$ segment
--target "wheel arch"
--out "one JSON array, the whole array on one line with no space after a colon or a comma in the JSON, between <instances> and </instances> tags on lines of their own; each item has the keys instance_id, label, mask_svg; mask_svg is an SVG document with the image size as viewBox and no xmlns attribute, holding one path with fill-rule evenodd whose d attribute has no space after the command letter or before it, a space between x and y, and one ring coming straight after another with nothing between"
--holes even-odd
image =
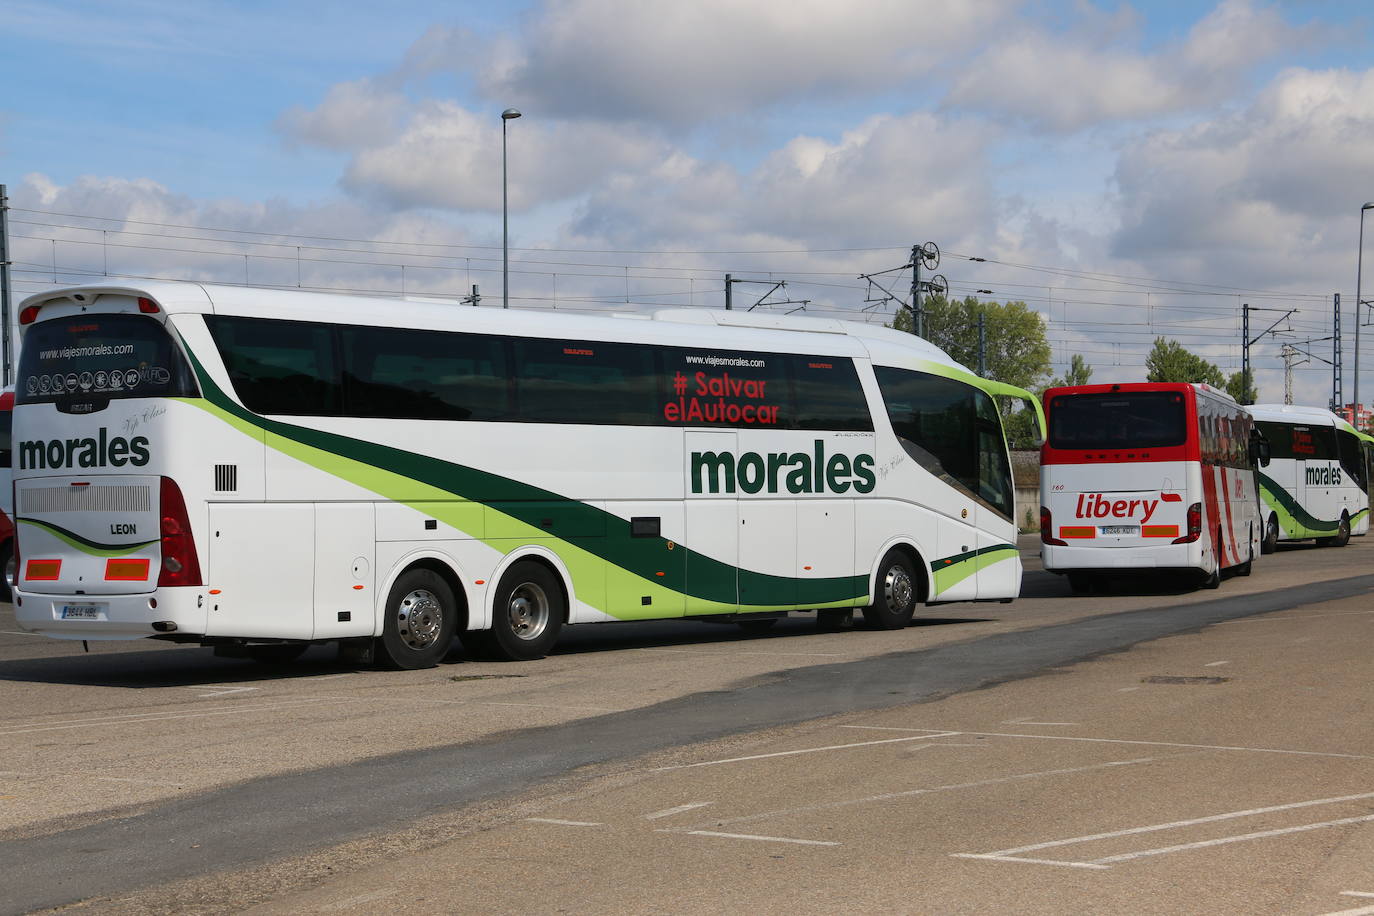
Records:
<instances>
[{"instance_id":1,"label":"wheel arch","mask_svg":"<svg viewBox=\"0 0 1374 916\"><path fill-rule=\"evenodd\" d=\"M492 572L490 583L484 602L482 628L490 628L494 613L499 583L509 569L517 563L528 560L544 566L552 573L559 585L564 606L564 618L561 623L566 624L570 622L576 600L571 574L564 562L554 551L540 545L527 545L510 552Z\"/></svg>"},{"instance_id":2,"label":"wheel arch","mask_svg":"<svg viewBox=\"0 0 1374 916\"><path fill-rule=\"evenodd\" d=\"M919 583L917 604L925 604L931 600L931 589L930 568L919 547L910 538L896 537L884 543L873 558L868 581L870 589L868 599L870 604L877 600L879 592L883 558L891 551L896 550L904 554L910 563Z\"/></svg>"},{"instance_id":3,"label":"wheel arch","mask_svg":"<svg viewBox=\"0 0 1374 916\"><path fill-rule=\"evenodd\" d=\"M374 636L381 636L387 602L396 583L404 574L416 569L426 569L439 575L452 590L458 605L457 612L456 632L461 633L469 627L471 604L461 571L451 557L431 551L422 551L407 555L394 564L383 587L379 588L374 620Z\"/></svg>"}]
</instances>

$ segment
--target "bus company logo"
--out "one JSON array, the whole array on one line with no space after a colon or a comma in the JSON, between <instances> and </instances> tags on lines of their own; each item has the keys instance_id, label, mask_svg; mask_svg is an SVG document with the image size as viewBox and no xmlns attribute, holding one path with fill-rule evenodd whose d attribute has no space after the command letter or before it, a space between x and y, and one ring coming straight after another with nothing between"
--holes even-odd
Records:
<instances>
[{"instance_id":1,"label":"bus company logo","mask_svg":"<svg viewBox=\"0 0 1374 916\"><path fill-rule=\"evenodd\" d=\"M674 373L671 383L676 398L665 403L663 409L664 418L670 422L687 422L726 423L749 426L775 426L779 424L780 405L764 403L767 399L767 380L733 378L727 371L717 376L700 370L690 377L679 371Z\"/></svg>"},{"instance_id":2,"label":"bus company logo","mask_svg":"<svg viewBox=\"0 0 1374 916\"><path fill-rule=\"evenodd\" d=\"M1305 484L1311 486L1340 486L1342 482L1342 472L1340 467L1332 465L1322 466L1315 466L1308 464L1305 469Z\"/></svg>"},{"instance_id":3,"label":"bus company logo","mask_svg":"<svg viewBox=\"0 0 1374 916\"><path fill-rule=\"evenodd\" d=\"M136 436L131 439L109 436L109 431L102 426L97 437L23 441L19 443L19 467L26 470L41 469L92 468L131 465L139 467L147 465L150 459L149 440L143 436Z\"/></svg>"},{"instance_id":4,"label":"bus company logo","mask_svg":"<svg viewBox=\"0 0 1374 916\"><path fill-rule=\"evenodd\" d=\"M787 492L791 494L816 493L844 493L852 489L858 493L871 493L875 486L874 457L867 454L848 455L840 453L826 456L824 442L816 439L812 452L768 453L746 452L738 456L728 452L692 452L690 458L690 484L692 493L735 493L737 489L747 494Z\"/></svg>"},{"instance_id":5,"label":"bus company logo","mask_svg":"<svg viewBox=\"0 0 1374 916\"><path fill-rule=\"evenodd\" d=\"M1143 512L1141 524L1148 523L1160 504L1161 499L1109 499L1100 493L1079 494L1076 509L1076 517L1082 519L1127 518L1135 518L1137 511Z\"/></svg>"}]
</instances>

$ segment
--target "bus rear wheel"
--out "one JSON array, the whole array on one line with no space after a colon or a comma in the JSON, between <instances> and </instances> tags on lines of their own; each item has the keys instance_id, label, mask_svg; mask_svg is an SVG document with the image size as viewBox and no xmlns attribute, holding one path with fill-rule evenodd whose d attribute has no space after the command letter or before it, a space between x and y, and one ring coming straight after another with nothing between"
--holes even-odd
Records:
<instances>
[{"instance_id":1,"label":"bus rear wheel","mask_svg":"<svg viewBox=\"0 0 1374 916\"><path fill-rule=\"evenodd\" d=\"M518 561L502 577L496 592L492 626L486 646L499 658L514 661L533 660L545 657L556 641L566 612L562 589L557 577L543 564L531 561Z\"/></svg>"},{"instance_id":2,"label":"bus rear wheel","mask_svg":"<svg viewBox=\"0 0 1374 916\"><path fill-rule=\"evenodd\" d=\"M885 555L879 567L875 602L862 610L865 621L874 628L892 630L905 628L912 620L918 598L918 583L910 561L903 552L893 549Z\"/></svg>"},{"instance_id":3,"label":"bus rear wheel","mask_svg":"<svg viewBox=\"0 0 1374 916\"><path fill-rule=\"evenodd\" d=\"M427 569L412 569L401 575L391 589L386 604L383 635L376 640L376 658L380 665L397 669L410 670L435 667L448 651L453 640L458 614L458 605L451 587L438 573Z\"/></svg>"},{"instance_id":4,"label":"bus rear wheel","mask_svg":"<svg viewBox=\"0 0 1374 916\"><path fill-rule=\"evenodd\" d=\"M1343 512L1338 527L1338 531L1336 535L1332 537L1318 539L1318 544L1324 546L1344 547L1348 544L1351 534L1351 528L1348 515Z\"/></svg>"},{"instance_id":5,"label":"bus rear wheel","mask_svg":"<svg viewBox=\"0 0 1374 916\"><path fill-rule=\"evenodd\" d=\"M1276 514L1271 512L1265 524L1264 533L1261 543L1261 554L1272 554L1276 551L1279 538L1279 526Z\"/></svg>"}]
</instances>

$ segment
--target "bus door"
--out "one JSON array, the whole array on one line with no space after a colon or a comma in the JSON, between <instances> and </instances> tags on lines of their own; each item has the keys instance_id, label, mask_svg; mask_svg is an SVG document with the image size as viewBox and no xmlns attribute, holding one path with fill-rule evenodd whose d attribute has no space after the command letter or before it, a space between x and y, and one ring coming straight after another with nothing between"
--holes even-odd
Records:
<instances>
[{"instance_id":1,"label":"bus door","mask_svg":"<svg viewBox=\"0 0 1374 916\"><path fill-rule=\"evenodd\" d=\"M686 556L685 589L688 596L685 611L688 615L732 612L738 610L739 600L737 572L740 560L740 521L735 492L735 457L738 453L737 433L732 430L694 430L684 431L686 497L684 523Z\"/></svg>"}]
</instances>

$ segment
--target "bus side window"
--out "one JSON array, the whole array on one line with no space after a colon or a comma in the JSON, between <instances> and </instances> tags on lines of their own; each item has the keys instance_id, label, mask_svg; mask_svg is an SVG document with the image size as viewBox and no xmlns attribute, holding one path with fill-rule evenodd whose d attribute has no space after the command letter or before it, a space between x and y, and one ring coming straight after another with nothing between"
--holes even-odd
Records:
<instances>
[{"instance_id":1,"label":"bus side window","mask_svg":"<svg viewBox=\"0 0 1374 916\"><path fill-rule=\"evenodd\" d=\"M341 378L335 360L336 325L207 315L205 320L228 371L235 390L245 406L259 414L338 416L341 412Z\"/></svg>"},{"instance_id":2,"label":"bus side window","mask_svg":"<svg viewBox=\"0 0 1374 916\"><path fill-rule=\"evenodd\" d=\"M864 393L852 360L846 357L815 357L799 356L790 358L797 429L856 431L873 431L873 422Z\"/></svg>"}]
</instances>

